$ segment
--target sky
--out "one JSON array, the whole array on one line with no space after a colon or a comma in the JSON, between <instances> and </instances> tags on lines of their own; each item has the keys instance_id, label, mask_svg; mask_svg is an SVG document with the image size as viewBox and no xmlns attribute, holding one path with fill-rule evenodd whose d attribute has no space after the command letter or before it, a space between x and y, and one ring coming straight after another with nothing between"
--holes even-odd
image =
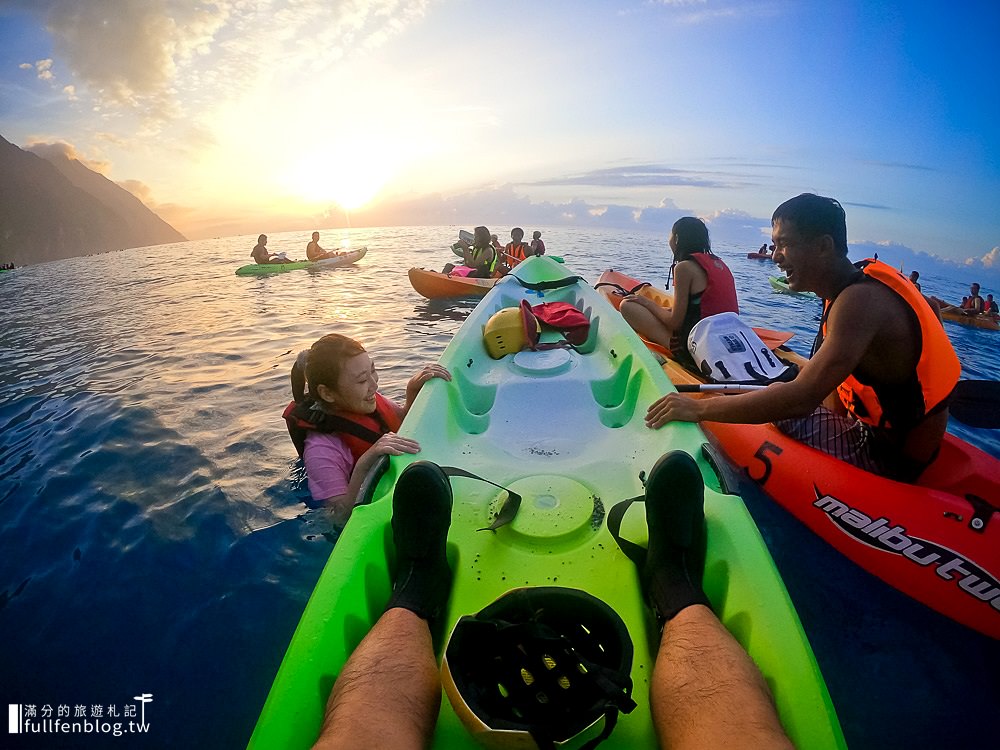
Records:
<instances>
[{"instance_id":1,"label":"sky","mask_svg":"<svg viewBox=\"0 0 1000 750\"><path fill-rule=\"evenodd\" d=\"M523 224L528 230L566 225L664 231L682 214L705 217L714 235L756 245L768 239L771 213L781 201L805 191L837 197L847 210L849 239L918 259L937 258L1000 277L1000 82L1000 5L992 0L872 2L803 0L0 0L0 135L24 149L60 149L127 188L190 239L337 226Z\"/></svg>"}]
</instances>

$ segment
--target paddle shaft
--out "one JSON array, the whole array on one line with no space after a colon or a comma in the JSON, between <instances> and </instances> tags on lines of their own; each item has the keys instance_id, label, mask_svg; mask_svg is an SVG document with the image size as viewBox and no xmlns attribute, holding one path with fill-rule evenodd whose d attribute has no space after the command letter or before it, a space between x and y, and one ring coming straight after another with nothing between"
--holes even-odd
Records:
<instances>
[{"instance_id":1,"label":"paddle shaft","mask_svg":"<svg viewBox=\"0 0 1000 750\"><path fill-rule=\"evenodd\" d=\"M994 429L1000 428L1000 381L982 380L960 380L956 385L949 406L949 413L965 425L979 428ZM710 392L728 394L743 393L763 389L767 385L715 384L678 384L676 388L678 392Z\"/></svg>"}]
</instances>

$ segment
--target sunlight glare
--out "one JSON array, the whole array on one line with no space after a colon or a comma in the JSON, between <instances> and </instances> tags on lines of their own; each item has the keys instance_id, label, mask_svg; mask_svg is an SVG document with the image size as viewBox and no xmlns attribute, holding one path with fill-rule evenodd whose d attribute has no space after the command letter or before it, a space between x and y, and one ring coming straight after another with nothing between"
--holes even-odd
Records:
<instances>
[{"instance_id":1,"label":"sunlight glare","mask_svg":"<svg viewBox=\"0 0 1000 750\"><path fill-rule=\"evenodd\" d=\"M392 160L380 144L357 139L348 139L341 144L310 152L289 168L282 180L289 191L309 202L334 202L348 210L357 209L370 201L387 182L393 170Z\"/></svg>"}]
</instances>

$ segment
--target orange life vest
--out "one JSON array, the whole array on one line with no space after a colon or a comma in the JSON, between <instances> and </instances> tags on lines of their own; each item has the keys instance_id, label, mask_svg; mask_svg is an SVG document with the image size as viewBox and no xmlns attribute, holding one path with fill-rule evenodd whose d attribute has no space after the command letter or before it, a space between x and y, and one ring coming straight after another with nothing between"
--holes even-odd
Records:
<instances>
[{"instance_id":1,"label":"orange life vest","mask_svg":"<svg viewBox=\"0 0 1000 750\"><path fill-rule=\"evenodd\" d=\"M922 295L909 280L889 265L871 258L856 264L865 275L884 284L905 300L914 311L920 328L920 353L916 368L910 382L901 384L864 384L851 373L838 388L839 399L857 419L874 426L892 428L911 428L946 404L961 374L960 362L940 322ZM825 337L827 317L832 301L825 301L820 335Z\"/></svg>"},{"instance_id":2,"label":"orange life vest","mask_svg":"<svg viewBox=\"0 0 1000 750\"><path fill-rule=\"evenodd\" d=\"M512 268L528 257L526 250L526 246L524 242L517 243L511 242L506 246L504 251L507 257L507 264Z\"/></svg>"},{"instance_id":3,"label":"orange life vest","mask_svg":"<svg viewBox=\"0 0 1000 750\"><path fill-rule=\"evenodd\" d=\"M349 449L355 462L385 433L398 431L401 421L393 403L381 394L376 392L376 409L371 415L363 415L341 412L330 414L312 409L310 402L289 402L282 415L286 422L290 437L299 455L303 453L307 431L311 430L338 435Z\"/></svg>"}]
</instances>

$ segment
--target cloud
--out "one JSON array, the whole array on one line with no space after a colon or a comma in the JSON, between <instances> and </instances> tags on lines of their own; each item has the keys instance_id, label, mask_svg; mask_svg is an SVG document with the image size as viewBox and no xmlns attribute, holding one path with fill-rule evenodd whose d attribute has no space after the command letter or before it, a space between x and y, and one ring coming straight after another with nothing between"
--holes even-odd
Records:
<instances>
[{"instance_id":1,"label":"cloud","mask_svg":"<svg viewBox=\"0 0 1000 750\"><path fill-rule=\"evenodd\" d=\"M894 210L889 206L878 204L852 202L844 201L841 205L855 207L866 208L876 210Z\"/></svg>"},{"instance_id":2,"label":"cloud","mask_svg":"<svg viewBox=\"0 0 1000 750\"><path fill-rule=\"evenodd\" d=\"M154 208L156 204L152 196L152 191L150 187L144 183L138 180L126 180L115 183L132 194L150 208Z\"/></svg>"},{"instance_id":3,"label":"cloud","mask_svg":"<svg viewBox=\"0 0 1000 750\"><path fill-rule=\"evenodd\" d=\"M1000 246L994 246L988 253L981 257L978 261L984 268L1000 270Z\"/></svg>"},{"instance_id":4,"label":"cloud","mask_svg":"<svg viewBox=\"0 0 1000 750\"><path fill-rule=\"evenodd\" d=\"M673 186L719 188L732 187L731 183L703 176L700 172L677 169L660 165L639 165L627 167L617 167L594 170L581 174L525 183L534 186L575 186L624 187L660 187Z\"/></svg>"},{"instance_id":5,"label":"cloud","mask_svg":"<svg viewBox=\"0 0 1000 750\"><path fill-rule=\"evenodd\" d=\"M37 72L37 78L41 80L50 81L55 77L51 69L53 64L53 59L47 59L39 60L34 63L21 63L18 67L23 70L33 70Z\"/></svg>"},{"instance_id":6,"label":"cloud","mask_svg":"<svg viewBox=\"0 0 1000 750\"><path fill-rule=\"evenodd\" d=\"M39 0L26 6L42 17L52 37L57 60L72 73L78 98L86 93L101 110L134 110L155 123L191 117L191 110L220 102L255 89L260 82L285 73L311 77L342 60L349 50L381 46L425 13L430 0L360 0L332 3L321 0L273 0L269 2L236 2L228 0L195 4L187 0Z\"/></svg>"},{"instance_id":7,"label":"cloud","mask_svg":"<svg viewBox=\"0 0 1000 750\"><path fill-rule=\"evenodd\" d=\"M72 144L62 141L53 141L49 142L36 139L30 139L24 149L46 159L56 159L61 158L78 161L88 168L103 175L110 173L111 165L108 161L84 157Z\"/></svg>"},{"instance_id":8,"label":"cloud","mask_svg":"<svg viewBox=\"0 0 1000 750\"><path fill-rule=\"evenodd\" d=\"M872 161L871 160L861 162L867 165L887 168L909 170L935 172L941 171L939 169L925 165L894 162Z\"/></svg>"},{"instance_id":9,"label":"cloud","mask_svg":"<svg viewBox=\"0 0 1000 750\"><path fill-rule=\"evenodd\" d=\"M722 19L729 20L750 17L761 17L777 15L780 11L777 3L759 1L754 3L718 2L714 0L654 0L654 4L664 7L674 13L674 19L683 24L694 25Z\"/></svg>"}]
</instances>

